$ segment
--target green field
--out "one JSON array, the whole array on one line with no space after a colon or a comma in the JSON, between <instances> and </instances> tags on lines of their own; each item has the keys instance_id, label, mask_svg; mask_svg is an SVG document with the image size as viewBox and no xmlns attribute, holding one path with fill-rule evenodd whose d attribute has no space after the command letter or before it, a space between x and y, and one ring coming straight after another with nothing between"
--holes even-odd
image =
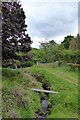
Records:
<instances>
[{"instance_id":1,"label":"green field","mask_svg":"<svg viewBox=\"0 0 80 120\"><path fill-rule=\"evenodd\" d=\"M61 67L54 67L50 64L39 64L41 65L29 67L16 70L3 68L3 117L9 117L14 116L20 118L34 118L36 117L35 112L38 111L42 112L40 100L40 94L30 90L30 88L37 88L42 89L42 84L50 84L50 90L58 91L60 93L58 94L49 94L49 101L52 105L51 112L49 116L48 114L48 118L78 118L78 71L72 71L65 69L67 68L63 66ZM12 112L10 112L10 109L12 109Z\"/></svg>"}]
</instances>

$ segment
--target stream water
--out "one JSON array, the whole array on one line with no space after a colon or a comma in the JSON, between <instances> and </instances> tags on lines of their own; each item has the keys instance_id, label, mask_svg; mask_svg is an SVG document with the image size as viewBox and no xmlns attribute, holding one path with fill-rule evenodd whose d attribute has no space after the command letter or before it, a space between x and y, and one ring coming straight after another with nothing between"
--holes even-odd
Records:
<instances>
[{"instance_id":1,"label":"stream water","mask_svg":"<svg viewBox=\"0 0 80 120\"><path fill-rule=\"evenodd\" d=\"M48 113L48 99L49 98L46 97L42 98L41 102L42 104L42 110L43 114L42 115L38 113L37 114L37 118L44 118L44 120L46 120Z\"/></svg>"},{"instance_id":2,"label":"stream water","mask_svg":"<svg viewBox=\"0 0 80 120\"><path fill-rule=\"evenodd\" d=\"M42 100L42 109L45 114L48 108L48 100L45 98L46 99Z\"/></svg>"}]
</instances>

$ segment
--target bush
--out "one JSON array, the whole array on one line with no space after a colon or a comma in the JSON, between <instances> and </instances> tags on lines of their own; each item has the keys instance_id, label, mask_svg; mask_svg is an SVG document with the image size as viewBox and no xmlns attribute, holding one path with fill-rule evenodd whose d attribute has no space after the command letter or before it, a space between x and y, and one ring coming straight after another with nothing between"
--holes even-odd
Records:
<instances>
[{"instance_id":1,"label":"bush","mask_svg":"<svg viewBox=\"0 0 80 120\"><path fill-rule=\"evenodd\" d=\"M75 70L79 69L80 71L80 64L67 63L67 67L68 66L70 70Z\"/></svg>"}]
</instances>

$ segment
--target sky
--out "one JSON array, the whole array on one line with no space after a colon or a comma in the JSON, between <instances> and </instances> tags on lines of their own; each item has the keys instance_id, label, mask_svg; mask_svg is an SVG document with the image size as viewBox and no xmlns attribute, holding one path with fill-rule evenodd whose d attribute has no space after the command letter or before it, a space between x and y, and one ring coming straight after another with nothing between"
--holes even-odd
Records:
<instances>
[{"instance_id":1,"label":"sky","mask_svg":"<svg viewBox=\"0 0 80 120\"><path fill-rule=\"evenodd\" d=\"M78 0L66 0L62 1L58 0L21 0L21 3L26 16L26 21L25 19L27 26L28 24L27 31L33 42L31 46L35 48L39 48L40 42L44 42L46 41L53 40L57 43L61 43L67 35L72 35L76 36L78 32Z\"/></svg>"}]
</instances>

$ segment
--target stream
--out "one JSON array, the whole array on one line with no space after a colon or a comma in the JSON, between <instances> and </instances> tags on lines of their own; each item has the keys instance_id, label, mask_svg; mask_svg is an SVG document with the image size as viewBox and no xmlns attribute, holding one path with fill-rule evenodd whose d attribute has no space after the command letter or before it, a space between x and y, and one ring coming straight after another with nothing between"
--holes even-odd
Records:
<instances>
[{"instance_id":1,"label":"stream","mask_svg":"<svg viewBox=\"0 0 80 120\"><path fill-rule=\"evenodd\" d=\"M42 111L40 112L36 112L36 118L44 118L46 120L46 119L50 113L52 106L50 102L48 100L49 96L47 96L51 93L54 94L58 94L59 92L49 90L45 89L41 90L41 89L34 88L30 88L36 92L41 93L39 92L44 92L44 96L39 98L41 98L41 103Z\"/></svg>"},{"instance_id":2,"label":"stream","mask_svg":"<svg viewBox=\"0 0 80 120\"><path fill-rule=\"evenodd\" d=\"M41 103L42 111L40 112L36 112L36 118L45 118L45 120L50 113L52 106L50 102L48 100L49 96L47 96L51 93L54 94L58 94L59 92L49 90L45 89L41 90L43 89L31 88L31 90L32 90L39 93L42 92L44 92L44 96L39 98L41 98Z\"/></svg>"},{"instance_id":3,"label":"stream","mask_svg":"<svg viewBox=\"0 0 80 120\"><path fill-rule=\"evenodd\" d=\"M48 99L45 97L46 98L42 99L42 111L44 112L44 116L43 114L42 118L47 118L48 105Z\"/></svg>"},{"instance_id":4,"label":"stream","mask_svg":"<svg viewBox=\"0 0 80 120\"><path fill-rule=\"evenodd\" d=\"M44 120L46 120L46 119L48 115L48 100L47 96L44 96L41 100L42 110L42 114L38 113L36 113L38 119L39 118L44 118Z\"/></svg>"}]
</instances>

